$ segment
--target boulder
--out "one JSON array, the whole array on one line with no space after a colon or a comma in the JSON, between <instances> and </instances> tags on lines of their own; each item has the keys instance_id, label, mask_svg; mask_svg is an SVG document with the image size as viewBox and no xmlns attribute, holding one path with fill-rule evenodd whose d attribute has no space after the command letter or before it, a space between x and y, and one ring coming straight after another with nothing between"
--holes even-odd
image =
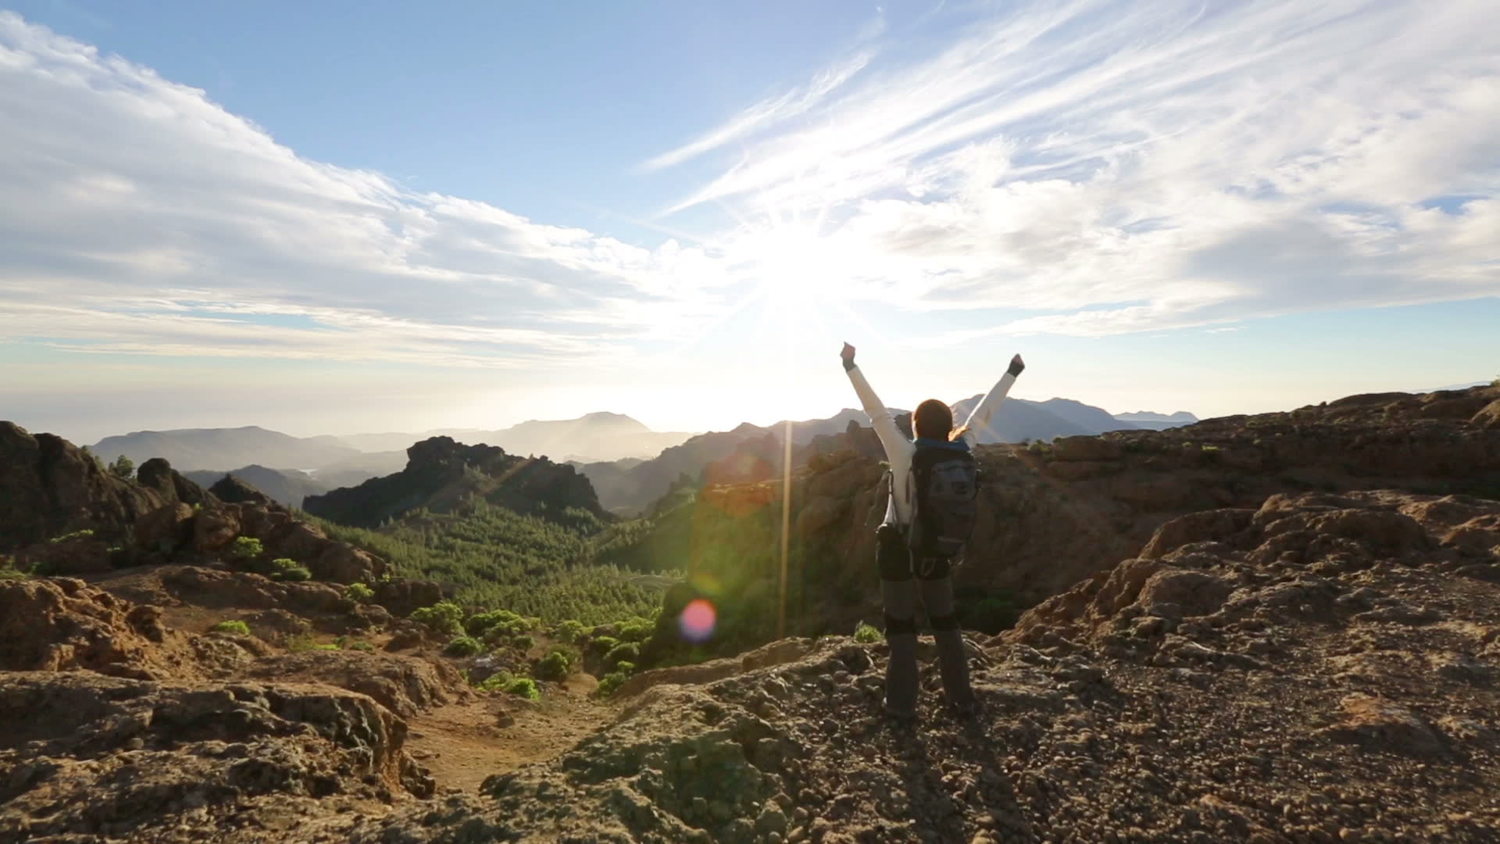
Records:
<instances>
[{"instance_id":1,"label":"boulder","mask_svg":"<svg viewBox=\"0 0 1500 844\"><path fill-rule=\"evenodd\" d=\"M246 503L264 505L269 505L273 503L271 499L252 485L237 476L231 474L227 474L211 486L209 491L220 500L229 503Z\"/></svg>"},{"instance_id":2,"label":"boulder","mask_svg":"<svg viewBox=\"0 0 1500 844\"><path fill-rule=\"evenodd\" d=\"M1242 508L1224 508L1189 514L1169 521L1159 527L1139 555L1144 558L1157 559L1186 544L1205 541L1225 541L1249 526L1256 510Z\"/></svg>"},{"instance_id":3,"label":"boulder","mask_svg":"<svg viewBox=\"0 0 1500 844\"><path fill-rule=\"evenodd\" d=\"M1500 398L1492 401L1476 412L1469 420L1471 425L1488 430L1500 429Z\"/></svg>"},{"instance_id":4,"label":"boulder","mask_svg":"<svg viewBox=\"0 0 1500 844\"><path fill-rule=\"evenodd\" d=\"M171 554L191 541L194 530L192 506L179 502L173 502L162 506L142 516L135 524L135 540L137 547L144 551L165 554Z\"/></svg>"},{"instance_id":5,"label":"boulder","mask_svg":"<svg viewBox=\"0 0 1500 844\"><path fill-rule=\"evenodd\" d=\"M212 554L223 550L234 540L241 530L237 510L221 506L213 506L200 511L194 520L193 529L193 546L199 552Z\"/></svg>"}]
</instances>

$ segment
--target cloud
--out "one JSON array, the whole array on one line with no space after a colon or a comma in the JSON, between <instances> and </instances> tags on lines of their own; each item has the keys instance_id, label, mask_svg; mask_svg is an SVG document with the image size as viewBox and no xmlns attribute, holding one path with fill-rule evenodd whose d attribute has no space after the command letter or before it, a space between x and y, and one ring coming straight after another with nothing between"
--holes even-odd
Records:
<instances>
[{"instance_id":1,"label":"cloud","mask_svg":"<svg viewBox=\"0 0 1500 844\"><path fill-rule=\"evenodd\" d=\"M408 189L380 174L332 166L300 157L256 125L221 108L196 89L173 83L142 67L0 11L0 185L0 340L27 340L81 351L411 361L445 364L510 366L556 361L582 362L628 351L635 339L670 329L661 316L713 309L699 289L715 277L701 270L702 253L672 242L651 250L574 228L541 224L484 203ZM301 316L296 328L274 318Z\"/></svg>"},{"instance_id":2,"label":"cloud","mask_svg":"<svg viewBox=\"0 0 1500 844\"><path fill-rule=\"evenodd\" d=\"M642 164L652 172L693 160L716 173L672 207L725 206L742 223L647 247L577 228L544 224L483 202L412 190L383 175L305 159L251 122L148 69L0 11L0 338L83 353L392 362L458 367L597 367L717 337L764 275L787 275L766 300L871 303L909 310L994 312L995 325L909 341L947 344L998 333L1102 334L1206 326L1301 310L1399 304L1500 295L1500 40L1483 2L1137 3L1078 0L941 8L904 29L873 29L823 71Z\"/></svg>"},{"instance_id":3,"label":"cloud","mask_svg":"<svg viewBox=\"0 0 1500 844\"><path fill-rule=\"evenodd\" d=\"M805 86L762 101L744 109L724 124L684 145L652 158L643 164L643 169L652 170L673 166L752 135L758 131L805 113L846 83L868 65L874 54L865 49L822 71Z\"/></svg>"},{"instance_id":4,"label":"cloud","mask_svg":"<svg viewBox=\"0 0 1500 844\"><path fill-rule=\"evenodd\" d=\"M728 204L743 219L818 219L826 264L843 268L837 287L847 297L927 309L1023 309L1036 315L1005 321L994 331L1102 334L1204 325L1303 310L1389 305L1500 295L1500 219L1494 207L1500 182L1500 30L1488 25L1488 3L1361 2L1129 3L1079 0L1015 5L966 26L934 52L898 63L874 63L806 108L767 117L720 173L672 207L675 211L709 203ZM753 225L727 237L754 237Z\"/></svg>"}]
</instances>

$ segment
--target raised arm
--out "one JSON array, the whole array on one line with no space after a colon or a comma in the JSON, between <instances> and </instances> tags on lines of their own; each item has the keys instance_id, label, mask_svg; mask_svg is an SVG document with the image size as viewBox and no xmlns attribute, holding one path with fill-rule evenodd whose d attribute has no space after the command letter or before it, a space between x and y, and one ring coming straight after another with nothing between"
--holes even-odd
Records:
<instances>
[{"instance_id":1,"label":"raised arm","mask_svg":"<svg viewBox=\"0 0 1500 844\"><path fill-rule=\"evenodd\" d=\"M854 362L855 348L845 342L841 355L844 367L866 413L889 458L900 452L904 444L908 442L897 426L889 411L881 401Z\"/></svg>"},{"instance_id":2,"label":"raised arm","mask_svg":"<svg viewBox=\"0 0 1500 844\"><path fill-rule=\"evenodd\" d=\"M1018 354L1012 358L1007 371L973 410L963 425L964 436L972 445L975 441L978 431L987 427L994 414L1025 367L1022 357Z\"/></svg>"}]
</instances>

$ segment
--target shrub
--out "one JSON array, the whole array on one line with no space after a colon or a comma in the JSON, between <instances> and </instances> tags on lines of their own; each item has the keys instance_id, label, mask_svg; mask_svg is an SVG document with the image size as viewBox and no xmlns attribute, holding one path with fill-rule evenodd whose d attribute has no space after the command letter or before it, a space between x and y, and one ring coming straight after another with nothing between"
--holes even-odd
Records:
<instances>
[{"instance_id":1,"label":"shrub","mask_svg":"<svg viewBox=\"0 0 1500 844\"><path fill-rule=\"evenodd\" d=\"M543 680L560 681L565 680L574 665L563 651L554 649L536 663L534 670L535 676Z\"/></svg>"},{"instance_id":2,"label":"shrub","mask_svg":"<svg viewBox=\"0 0 1500 844\"><path fill-rule=\"evenodd\" d=\"M503 609L497 609L471 616L462 623L466 632L474 636L485 636L489 638L495 638L519 635L533 628L529 620L511 611Z\"/></svg>"},{"instance_id":3,"label":"shrub","mask_svg":"<svg viewBox=\"0 0 1500 844\"><path fill-rule=\"evenodd\" d=\"M603 698L607 698L614 694L629 676L627 672L623 671L616 671L605 675L600 681L594 695Z\"/></svg>"},{"instance_id":4,"label":"shrub","mask_svg":"<svg viewBox=\"0 0 1500 844\"><path fill-rule=\"evenodd\" d=\"M229 556L241 560L249 560L259 557L265 552L260 540L253 537L239 536L230 544L228 552Z\"/></svg>"},{"instance_id":5,"label":"shrub","mask_svg":"<svg viewBox=\"0 0 1500 844\"><path fill-rule=\"evenodd\" d=\"M471 656L483 651L483 644L478 640L469 636L463 635L453 638L445 647L443 653L450 656L461 657Z\"/></svg>"},{"instance_id":6,"label":"shrub","mask_svg":"<svg viewBox=\"0 0 1500 844\"><path fill-rule=\"evenodd\" d=\"M225 620L215 624L210 628L210 632L231 634L245 636L249 636L251 632L248 626L244 621L238 620Z\"/></svg>"},{"instance_id":7,"label":"shrub","mask_svg":"<svg viewBox=\"0 0 1500 844\"><path fill-rule=\"evenodd\" d=\"M602 656L620 644L618 639L610 636L598 636L589 641L589 651Z\"/></svg>"},{"instance_id":8,"label":"shrub","mask_svg":"<svg viewBox=\"0 0 1500 844\"><path fill-rule=\"evenodd\" d=\"M617 638L622 642L642 642L651 637L655 625L653 621L641 618L637 618L617 625Z\"/></svg>"},{"instance_id":9,"label":"shrub","mask_svg":"<svg viewBox=\"0 0 1500 844\"><path fill-rule=\"evenodd\" d=\"M367 603L373 600L374 596L374 590L364 583L356 582L348 586L345 591L345 597L359 603Z\"/></svg>"},{"instance_id":10,"label":"shrub","mask_svg":"<svg viewBox=\"0 0 1500 844\"><path fill-rule=\"evenodd\" d=\"M575 619L567 619L557 624L553 630L553 636L559 640L568 643L576 642L586 628L581 622Z\"/></svg>"},{"instance_id":11,"label":"shrub","mask_svg":"<svg viewBox=\"0 0 1500 844\"><path fill-rule=\"evenodd\" d=\"M534 680L528 677L513 678L501 687L507 693L535 701L541 699L541 693Z\"/></svg>"},{"instance_id":12,"label":"shrub","mask_svg":"<svg viewBox=\"0 0 1500 844\"><path fill-rule=\"evenodd\" d=\"M639 647L637 643L630 642L618 644L604 655L604 663L606 667L613 668L623 661L635 662L639 657Z\"/></svg>"},{"instance_id":13,"label":"shrub","mask_svg":"<svg viewBox=\"0 0 1500 844\"><path fill-rule=\"evenodd\" d=\"M334 644L339 648L345 650L352 650L368 652L375 650L373 644L365 640L353 639L346 635L341 635L335 639Z\"/></svg>"},{"instance_id":14,"label":"shrub","mask_svg":"<svg viewBox=\"0 0 1500 844\"><path fill-rule=\"evenodd\" d=\"M131 479L134 474L134 464L132 460L123 454L117 457L115 461L108 465L108 471L113 475L119 478L127 480Z\"/></svg>"},{"instance_id":15,"label":"shrub","mask_svg":"<svg viewBox=\"0 0 1500 844\"><path fill-rule=\"evenodd\" d=\"M867 643L875 643L881 641L883 635L879 629L862 621L857 624L853 636L856 642Z\"/></svg>"},{"instance_id":16,"label":"shrub","mask_svg":"<svg viewBox=\"0 0 1500 844\"><path fill-rule=\"evenodd\" d=\"M0 555L0 580L17 580L30 578L34 573L30 571L26 571L15 568L16 562L13 558L4 555Z\"/></svg>"},{"instance_id":17,"label":"shrub","mask_svg":"<svg viewBox=\"0 0 1500 844\"><path fill-rule=\"evenodd\" d=\"M463 616L463 611L458 605L450 601L442 601L428 607L419 608L410 614L410 619L426 626L435 632L456 635L461 634L463 630L461 623Z\"/></svg>"},{"instance_id":18,"label":"shrub","mask_svg":"<svg viewBox=\"0 0 1500 844\"><path fill-rule=\"evenodd\" d=\"M289 651L298 652L326 649L319 644L311 633L299 633L288 636L284 641L285 648ZM335 644L333 648L338 648Z\"/></svg>"},{"instance_id":19,"label":"shrub","mask_svg":"<svg viewBox=\"0 0 1500 844\"><path fill-rule=\"evenodd\" d=\"M511 638L510 646L521 651L527 651L535 646L535 641L532 636L526 635L522 635Z\"/></svg>"},{"instance_id":20,"label":"shrub","mask_svg":"<svg viewBox=\"0 0 1500 844\"><path fill-rule=\"evenodd\" d=\"M270 568L270 579L281 581L305 581L310 580L312 576L310 570L289 558L278 558L271 561Z\"/></svg>"},{"instance_id":21,"label":"shrub","mask_svg":"<svg viewBox=\"0 0 1500 844\"><path fill-rule=\"evenodd\" d=\"M52 544L57 544L66 542L77 539L83 539L92 537L95 532L91 529L82 529L57 536L47 540Z\"/></svg>"},{"instance_id":22,"label":"shrub","mask_svg":"<svg viewBox=\"0 0 1500 844\"><path fill-rule=\"evenodd\" d=\"M514 679L514 675L505 669L500 669L479 682L470 684L481 691L503 691L505 686Z\"/></svg>"}]
</instances>

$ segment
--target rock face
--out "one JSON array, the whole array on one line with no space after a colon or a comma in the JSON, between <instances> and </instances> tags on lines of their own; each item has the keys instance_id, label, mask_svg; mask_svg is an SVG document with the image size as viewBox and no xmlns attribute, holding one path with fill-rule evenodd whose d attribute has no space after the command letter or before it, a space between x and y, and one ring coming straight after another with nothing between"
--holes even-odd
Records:
<instances>
[{"instance_id":1,"label":"rock face","mask_svg":"<svg viewBox=\"0 0 1500 844\"><path fill-rule=\"evenodd\" d=\"M407 449L408 465L399 473L369 480L356 487L340 489L303 499L306 512L344 524L371 527L421 507L442 513L469 498L478 497L522 514L559 515L571 507L602 516L603 512L588 480L570 466L554 464L545 457L530 458L508 455L500 448L486 445L463 445L447 437L434 437L414 444Z\"/></svg>"},{"instance_id":2,"label":"rock face","mask_svg":"<svg viewBox=\"0 0 1500 844\"><path fill-rule=\"evenodd\" d=\"M364 551L328 538L321 529L304 521L243 483L227 479L216 486L225 498L204 490L172 469L166 461L155 457L141 466L134 481L116 477L102 469L92 457L66 441L48 434L31 435L9 422L0 422L0 551L13 553L23 568L35 566L45 573L64 575L99 574L119 567L170 562L204 562L225 556L237 537L260 539L267 560L285 556L302 564L318 579L345 583L373 582L385 573L385 562Z\"/></svg>"},{"instance_id":3,"label":"rock face","mask_svg":"<svg viewBox=\"0 0 1500 844\"><path fill-rule=\"evenodd\" d=\"M0 421L0 550L21 547L71 532L90 529L105 535L115 535L149 511L176 499L163 491L143 488L109 474L90 456L67 441L49 434L32 435L12 423Z\"/></svg>"},{"instance_id":4,"label":"rock face","mask_svg":"<svg viewBox=\"0 0 1500 844\"><path fill-rule=\"evenodd\" d=\"M856 644L842 637L776 643L790 660L768 659L761 667L709 665L667 670L679 685L655 685L627 703L619 722L554 761L486 782L483 796L451 800L441 816L410 809L353 824L352 841L458 840L461 835L516 841L1204 841L1488 841L1500 838L1500 584L1500 550L1466 538L1494 528L1500 501L1378 492L1278 495L1248 515L1217 512L1195 521L1187 543L1158 542L1159 557L1130 559L1028 612L1014 630L973 648L974 678L984 712L971 722L941 712L935 664L922 668L924 713L915 728L897 728L878 717L885 646Z\"/></svg>"}]
</instances>

